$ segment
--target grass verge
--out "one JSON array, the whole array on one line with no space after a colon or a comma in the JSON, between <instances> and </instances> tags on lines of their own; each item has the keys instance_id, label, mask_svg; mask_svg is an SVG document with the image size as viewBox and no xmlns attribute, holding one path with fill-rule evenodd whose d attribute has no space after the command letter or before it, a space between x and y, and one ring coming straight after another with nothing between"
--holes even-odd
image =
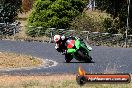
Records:
<instances>
[{"instance_id":1,"label":"grass verge","mask_svg":"<svg viewBox=\"0 0 132 88\"><path fill-rule=\"evenodd\" d=\"M0 88L132 88L132 83L128 84L86 84L83 86L79 86L76 82L76 76L74 75L53 75L49 76L0 76Z\"/></svg>"}]
</instances>

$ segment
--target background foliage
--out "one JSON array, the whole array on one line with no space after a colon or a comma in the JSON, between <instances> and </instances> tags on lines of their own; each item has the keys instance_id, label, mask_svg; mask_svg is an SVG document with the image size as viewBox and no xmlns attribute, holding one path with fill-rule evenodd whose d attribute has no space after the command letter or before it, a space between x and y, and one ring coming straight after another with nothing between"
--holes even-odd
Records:
<instances>
[{"instance_id":1,"label":"background foliage","mask_svg":"<svg viewBox=\"0 0 132 88\"><path fill-rule=\"evenodd\" d=\"M33 4L35 0L22 0L22 9L24 13L25 11L25 13L29 11L31 10L29 9L32 9Z\"/></svg>"},{"instance_id":2,"label":"background foliage","mask_svg":"<svg viewBox=\"0 0 132 88\"><path fill-rule=\"evenodd\" d=\"M1 22L5 22L3 21L7 22L11 22L15 21L15 17L17 16L17 12L20 11L22 2L20 1L22 0L0 0L1 7L0 16L1 17L0 20Z\"/></svg>"},{"instance_id":3,"label":"background foliage","mask_svg":"<svg viewBox=\"0 0 132 88\"><path fill-rule=\"evenodd\" d=\"M115 28L117 28L119 33L124 33L124 32L126 28L126 22L127 24L126 19L128 14L127 13L128 9L127 11L128 7L127 9L128 4L127 0L96 0L97 9L102 10L100 11L105 11L110 14L111 14L111 18L112 16L115 22L116 20L116 23L117 27ZM130 28L132 28L132 3L130 6L130 13L129 17L130 19L129 21L130 25L129 23ZM129 29L129 33L132 33L132 31L130 30Z\"/></svg>"},{"instance_id":4,"label":"background foliage","mask_svg":"<svg viewBox=\"0 0 132 88\"><path fill-rule=\"evenodd\" d=\"M113 20L110 16L109 14L102 12L96 11L92 11L86 10L88 11L83 12L83 14L76 17L71 23L72 27L71 25L71 29L74 29L78 31L79 30L87 31L94 32L96 31L101 32L108 32L107 28L108 29L109 29L110 34L112 32L111 29L108 28L111 28L113 23L112 24Z\"/></svg>"},{"instance_id":5,"label":"background foliage","mask_svg":"<svg viewBox=\"0 0 132 88\"><path fill-rule=\"evenodd\" d=\"M36 27L41 26L45 28L69 28L70 26L70 21L71 21L78 15L82 13L85 5L84 1L80 0L36 0L35 4L34 4L32 12L29 17L28 20L28 25L31 25Z\"/></svg>"}]
</instances>

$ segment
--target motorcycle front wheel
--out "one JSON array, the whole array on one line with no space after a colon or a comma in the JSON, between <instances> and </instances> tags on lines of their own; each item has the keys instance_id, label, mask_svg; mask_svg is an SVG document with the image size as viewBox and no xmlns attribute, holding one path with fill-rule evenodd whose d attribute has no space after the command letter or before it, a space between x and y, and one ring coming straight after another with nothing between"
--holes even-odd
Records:
<instances>
[{"instance_id":1,"label":"motorcycle front wheel","mask_svg":"<svg viewBox=\"0 0 132 88\"><path fill-rule=\"evenodd\" d=\"M71 63L69 62L73 59L73 55L69 54L65 54L65 57L66 63Z\"/></svg>"}]
</instances>

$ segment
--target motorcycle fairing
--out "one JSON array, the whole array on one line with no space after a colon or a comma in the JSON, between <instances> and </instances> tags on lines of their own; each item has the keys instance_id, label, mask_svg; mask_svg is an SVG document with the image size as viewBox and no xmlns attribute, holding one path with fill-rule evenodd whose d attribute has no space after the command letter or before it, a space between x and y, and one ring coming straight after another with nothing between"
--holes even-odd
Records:
<instances>
[{"instance_id":1,"label":"motorcycle fairing","mask_svg":"<svg viewBox=\"0 0 132 88\"><path fill-rule=\"evenodd\" d=\"M75 40L74 46L73 44L71 48L70 46L67 51L67 53L75 53L77 48L78 50L80 46L80 41L79 40ZM75 45L76 49L73 48Z\"/></svg>"},{"instance_id":2,"label":"motorcycle fairing","mask_svg":"<svg viewBox=\"0 0 132 88\"><path fill-rule=\"evenodd\" d=\"M75 44L75 40L70 40L72 39L66 41L67 43L67 48L69 49L73 48Z\"/></svg>"},{"instance_id":3,"label":"motorcycle fairing","mask_svg":"<svg viewBox=\"0 0 132 88\"><path fill-rule=\"evenodd\" d=\"M74 49L69 49L68 48L67 53L73 53L77 51Z\"/></svg>"},{"instance_id":4,"label":"motorcycle fairing","mask_svg":"<svg viewBox=\"0 0 132 88\"><path fill-rule=\"evenodd\" d=\"M78 39L75 41L75 45L78 50L80 47L80 41Z\"/></svg>"}]
</instances>

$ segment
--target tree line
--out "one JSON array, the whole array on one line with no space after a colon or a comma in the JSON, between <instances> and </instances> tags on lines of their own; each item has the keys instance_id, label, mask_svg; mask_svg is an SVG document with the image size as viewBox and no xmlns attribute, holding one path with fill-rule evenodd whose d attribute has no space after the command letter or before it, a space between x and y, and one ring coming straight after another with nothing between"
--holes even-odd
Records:
<instances>
[{"instance_id":1,"label":"tree line","mask_svg":"<svg viewBox=\"0 0 132 88\"><path fill-rule=\"evenodd\" d=\"M74 25L70 24L75 20L74 24L79 24L77 18L79 18L80 21L82 19L80 18L88 1L89 0L0 0L0 4L3 8L4 9L0 10L0 21L4 21L7 20L10 22L11 22L15 21L15 17L17 16L19 11L23 11L27 12L28 11L32 8L31 14L30 15L28 19L28 25L36 26L41 26L47 28L51 27L60 28L69 28ZM115 33L124 33L126 29L126 19L128 15L127 12L128 7L127 9L128 4L127 0L96 0L96 9L97 9L104 12L104 11L112 16L109 18L104 19L102 23L105 29L109 29L110 30L105 30L106 32ZM132 2L130 6L129 22L130 30L132 27ZM85 21L83 22L89 22L88 25L88 26L86 26L83 24L85 27L91 26L90 21L93 21L87 17L84 19L84 13L82 17L84 20L88 19L87 20L89 21ZM132 32L131 30L127 31L131 34ZM92 27L94 31L94 29L96 27ZM79 15L80 17L78 17ZM85 24L87 25L86 23Z\"/></svg>"},{"instance_id":2,"label":"tree line","mask_svg":"<svg viewBox=\"0 0 132 88\"><path fill-rule=\"evenodd\" d=\"M129 17L129 24L131 30L132 26L132 3L128 3L128 0L96 0L96 4L97 8L98 9L102 11L106 11L108 13L112 15L110 16L114 19L119 19L117 20L118 22L117 27L118 25L117 29L124 32L127 26L126 22L127 24L127 17ZM128 15L128 4L130 4L130 7L129 16ZM130 35L132 32L130 29L129 31Z\"/></svg>"},{"instance_id":3,"label":"tree line","mask_svg":"<svg viewBox=\"0 0 132 88\"><path fill-rule=\"evenodd\" d=\"M28 12L32 7L34 0L0 0L0 22L14 22L15 21L17 16L19 12Z\"/></svg>"},{"instance_id":4,"label":"tree line","mask_svg":"<svg viewBox=\"0 0 132 88\"><path fill-rule=\"evenodd\" d=\"M0 21L3 22L14 22L15 20L16 15L17 17L17 12L20 10L21 6L21 0L0 0L0 4L1 8L0 13Z\"/></svg>"}]
</instances>

